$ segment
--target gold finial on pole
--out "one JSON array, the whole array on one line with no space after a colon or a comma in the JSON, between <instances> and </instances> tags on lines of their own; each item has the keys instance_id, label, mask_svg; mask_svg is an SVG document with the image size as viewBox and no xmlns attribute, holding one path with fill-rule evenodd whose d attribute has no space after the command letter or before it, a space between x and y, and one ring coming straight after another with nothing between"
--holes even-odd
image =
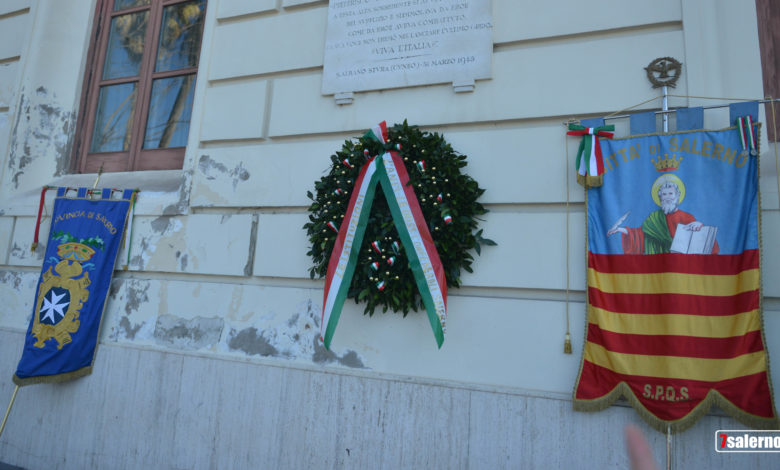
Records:
<instances>
[{"instance_id":1,"label":"gold finial on pole","mask_svg":"<svg viewBox=\"0 0 780 470\"><path fill-rule=\"evenodd\" d=\"M93 185L93 190L96 189L103 172L103 168L104 164L102 162L101 165L98 171L96 179Z\"/></svg>"}]
</instances>

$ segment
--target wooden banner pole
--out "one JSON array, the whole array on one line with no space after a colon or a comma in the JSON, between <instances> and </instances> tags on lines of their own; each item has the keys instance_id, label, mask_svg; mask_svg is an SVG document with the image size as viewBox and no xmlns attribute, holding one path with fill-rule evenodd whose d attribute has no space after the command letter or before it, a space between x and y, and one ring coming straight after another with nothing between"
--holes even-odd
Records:
<instances>
[{"instance_id":1,"label":"wooden banner pole","mask_svg":"<svg viewBox=\"0 0 780 470\"><path fill-rule=\"evenodd\" d=\"M94 191L97 187L103 172L103 163L101 163L101 165L98 171L96 179L94 182L92 190L93 189Z\"/></svg>"},{"instance_id":2,"label":"wooden banner pole","mask_svg":"<svg viewBox=\"0 0 780 470\"><path fill-rule=\"evenodd\" d=\"M670 425L667 425L667 429L666 462L666 470L672 470L672 436L670 428Z\"/></svg>"},{"instance_id":3,"label":"wooden banner pole","mask_svg":"<svg viewBox=\"0 0 780 470\"><path fill-rule=\"evenodd\" d=\"M0 437L1 437L7 421L9 415L12 407L14 403L19 387L20 386L16 385L9 404L6 412L2 421L2 424L0 424Z\"/></svg>"}]
</instances>

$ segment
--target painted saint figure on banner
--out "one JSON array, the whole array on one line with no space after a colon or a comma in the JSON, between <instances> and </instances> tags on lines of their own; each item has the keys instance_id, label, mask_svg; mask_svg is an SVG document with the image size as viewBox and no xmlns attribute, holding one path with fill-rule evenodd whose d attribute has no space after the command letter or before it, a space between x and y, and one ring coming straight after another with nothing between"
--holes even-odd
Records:
<instances>
[{"instance_id":1,"label":"painted saint figure on banner","mask_svg":"<svg viewBox=\"0 0 780 470\"><path fill-rule=\"evenodd\" d=\"M640 227L634 228L620 226L628 213L619 219L606 235L622 234L622 246L624 254L654 254L665 253L718 254L719 247L715 237L718 227L706 226L693 215L678 208L685 197L685 186L681 179L673 174L665 174L658 177L652 186L651 196L659 208L649 214Z\"/></svg>"}]
</instances>

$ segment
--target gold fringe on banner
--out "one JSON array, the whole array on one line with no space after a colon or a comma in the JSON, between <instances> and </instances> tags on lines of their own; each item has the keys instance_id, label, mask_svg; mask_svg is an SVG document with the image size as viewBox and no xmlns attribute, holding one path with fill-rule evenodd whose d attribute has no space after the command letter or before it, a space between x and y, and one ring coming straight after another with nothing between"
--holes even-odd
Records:
<instances>
[{"instance_id":1,"label":"gold fringe on banner","mask_svg":"<svg viewBox=\"0 0 780 470\"><path fill-rule=\"evenodd\" d=\"M766 418L746 413L737 407L715 390L710 390L705 398L688 414L679 420L669 421L663 420L657 417L643 406L625 382L621 382L608 394L595 400L587 401L580 400L572 402L574 411L595 412L603 410L610 406L622 396L626 399L645 422L658 432L666 433L668 428L674 433L682 432L693 426L699 419L707 414L714 404L735 419L746 425L756 429L777 429L780 424L777 418Z\"/></svg>"},{"instance_id":2,"label":"gold fringe on banner","mask_svg":"<svg viewBox=\"0 0 780 470\"><path fill-rule=\"evenodd\" d=\"M577 183L586 188L587 189L593 187L598 187L602 186L603 182L603 175L591 176L593 175L583 175L577 174Z\"/></svg>"},{"instance_id":3,"label":"gold fringe on banner","mask_svg":"<svg viewBox=\"0 0 780 470\"><path fill-rule=\"evenodd\" d=\"M26 378L19 378L14 374L12 381L17 385L22 386L44 383L59 383L90 375L94 366L90 365L74 371L66 373L48 376L37 376Z\"/></svg>"}]
</instances>

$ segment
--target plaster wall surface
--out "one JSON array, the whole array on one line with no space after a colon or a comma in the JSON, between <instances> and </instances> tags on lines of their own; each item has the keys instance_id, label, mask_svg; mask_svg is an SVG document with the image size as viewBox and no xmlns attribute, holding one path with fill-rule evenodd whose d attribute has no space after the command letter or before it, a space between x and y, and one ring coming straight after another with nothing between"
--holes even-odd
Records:
<instances>
[{"instance_id":1,"label":"plaster wall surface","mask_svg":"<svg viewBox=\"0 0 780 470\"><path fill-rule=\"evenodd\" d=\"M454 93L451 83L355 93L353 104L342 106L320 92L328 2L300 0L209 0L185 162L182 170L105 174L105 186L141 188L131 243L122 249L109 296L93 375L67 384L24 387L0 444L0 461L29 468L139 468L164 461L168 468L300 468L306 465L329 468L417 468L579 468L582 458L604 468L626 468L621 433L624 423L640 421L633 410L621 405L596 414L573 413L570 397L579 366L585 326L585 195L570 169L579 142L564 137L564 121L608 115L659 95L647 82L644 67L656 57L675 56L685 65L670 107L709 105L714 101L683 96L759 98L763 96L753 2L667 0L637 4L616 0L543 2L531 16L519 1L493 0L493 79L477 81L473 93ZM323 282L308 278L306 193L326 171L330 154L377 122L405 120L443 134L456 150L469 156L467 170L486 190L481 200L490 211L481 226L498 247L485 247L461 288L449 290L448 337L438 351L424 314L363 316L361 304L346 303L330 352L318 342ZM95 1L13 0L0 4L0 348L0 377L12 376L30 316L50 218L42 220L42 247L30 252L40 189L43 185L91 186L96 175L69 172ZM775 151L763 137L761 159L764 317L770 356L780 350L780 247L780 211ZM771 467L768 457L718 456L712 450L712 433L740 425L715 411L676 439L675 466L696 468ZM728 114L714 109L704 114L707 128L727 127ZM568 313L574 348L572 356L561 352ZM665 455L665 439L651 432L655 455ZM37 451L31 435L54 442L46 452ZM11 395L10 381L0 383L0 400ZM94 425L91 434L75 432L83 421ZM619 120L616 132L627 134L627 121ZM657 99L633 110L657 109Z\"/></svg>"}]
</instances>

